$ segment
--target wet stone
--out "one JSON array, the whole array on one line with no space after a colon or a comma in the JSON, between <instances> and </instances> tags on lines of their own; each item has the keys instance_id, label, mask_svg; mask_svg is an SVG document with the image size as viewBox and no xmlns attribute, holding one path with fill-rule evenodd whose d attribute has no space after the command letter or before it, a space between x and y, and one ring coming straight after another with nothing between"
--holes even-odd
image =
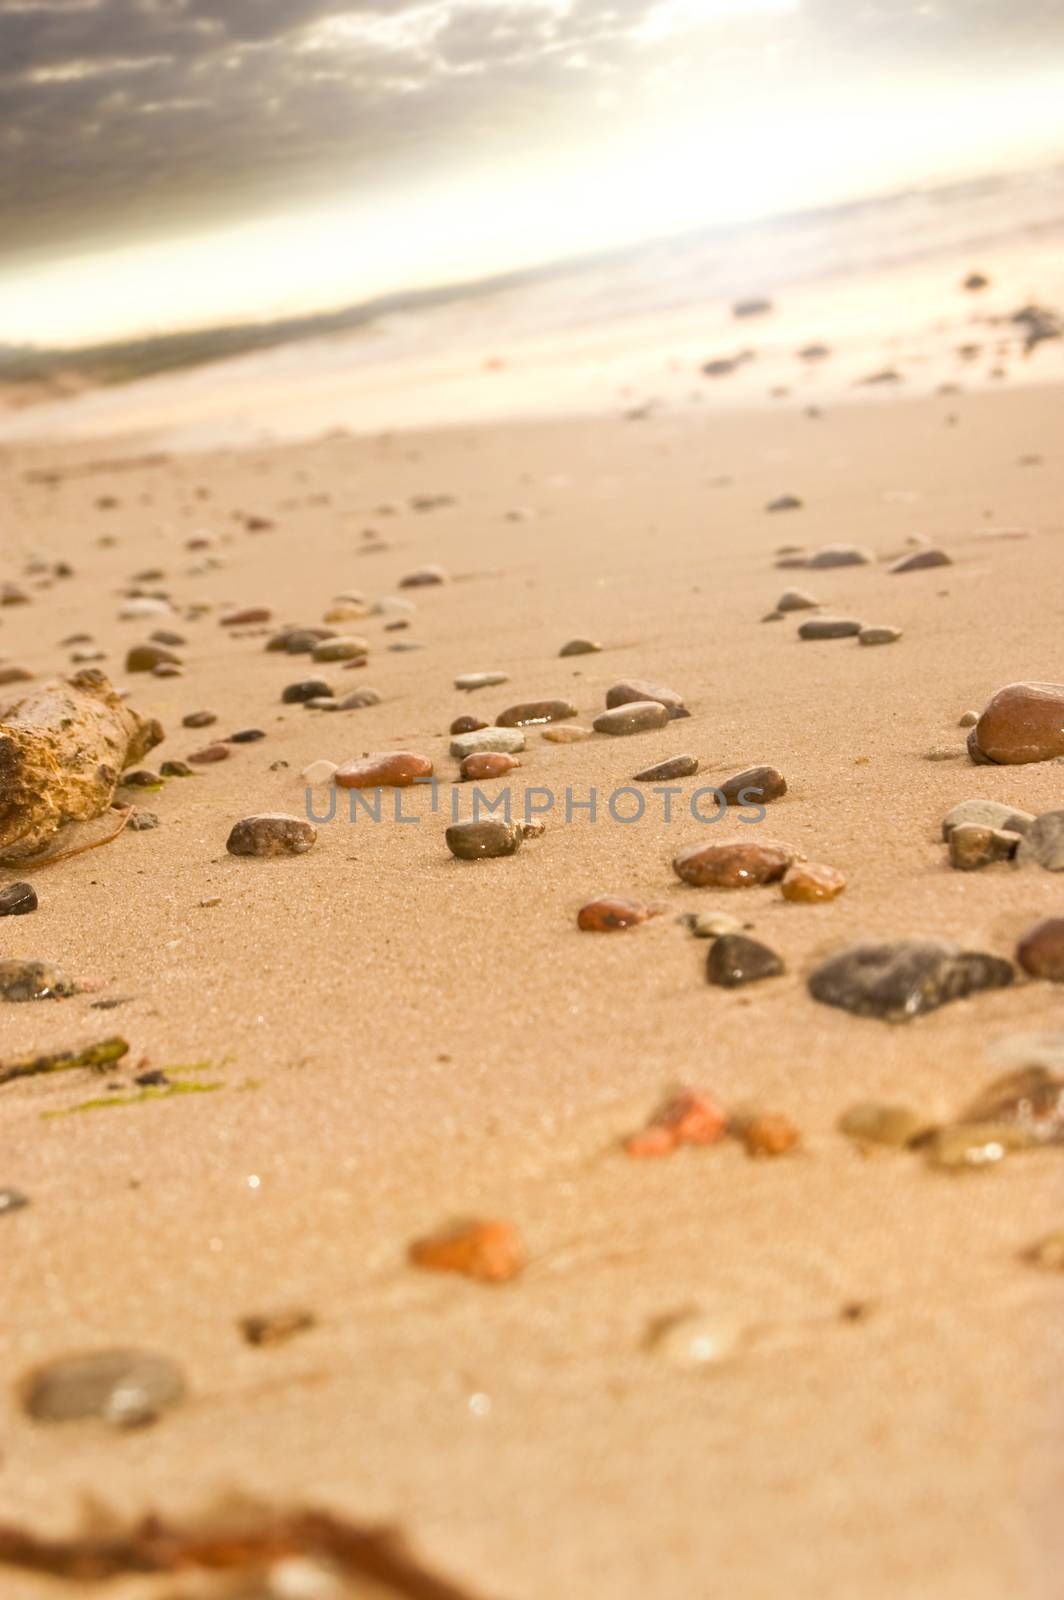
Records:
<instances>
[{"instance_id":1,"label":"wet stone","mask_svg":"<svg viewBox=\"0 0 1064 1600\"><path fill-rule=\"evenodd\" d=\"M215 713L205 710L187 714L182 720L182 725L187 728L193 729L206 727L215 723L218 719Z\"/></svg>"},{"instance_id":2,"label":"wet stone","mask_svg":"<svg viewBox=\"0 0 1064 1600\"><path fill-rule=\"evenodd\" d=\"M521 765L517 758L504 752L475 752L462 760L460 768L460 776L463 781L488 781L503 777Z\"/></svg>"},{"instance_id":3,"label":"wet stone","mask_svg":"<svg viewBox=\"0 0 1064 1600\"><path fill-rule=\"evenodd\" d=\"M166 648L157 644L145 643L131 648L127 654L125 665L126 671L131 673L152 671L161 664L181 665L179 658Z\"/></svg>"},{"instance_id":4,"label":"wet stone","mask_svg":"<svg viewBox=\"0 0 1064 1600\"><path fill-rule=\"evenodd\" d=\"M1046 870L1055 872L1064 870L1064 809L1041 814L1030 825L1023 836L1017 851L1017 860L1021 863L1033 861Z\"/></svg>"},{"instance_id":5,"label":"wet stone","mask_svg":"<svg viewBox=\"0 0 1064 1600\"><path fill-rule=\"evenodd\" d=\"M735 840L698 844L688 847L674 858L673 869L682 880L697 887L746 888L778 881L798 856L798 852L788 845L772 840Z\"/></svg>"},{"instance_id":6,"label":"wet stone","mask_svg":"<svg viewBox=\"0 0 1064 1600\"><path fill-rule=\"evenodd\" d=\"M900 574L952 564L951 559L945 552L937 548L923 548L900 557L886 569L893 574Z\"/></svg>"},{"instance_id":7,"label":"wet stone","mask_svg":"<svg viewBox=\"0 0 1064 1600\"><path fill-rule=\"evenodd\" d=\"M272 857L303 854L313 846L317 838L317 830L306 818L278 812L252 815L236 823L231 830L226 845L228 853L239 856Z\"/></svg>"},{"instance_id":8,"label":"wet stone","mask_svg":"<svg viewBox=\"0 0 1064 1600\"><path fill-rule=\"evenodd\" d=\"M683 1144L708 1145L722 1140L727 1126L727 1115L721 1106L706 1092L684 1087L672 1094L652 1116L643 1129L624 1140L624 1149L629 1156L636 1159L657 1158L668 1155Z\"/></svg>"},{"instance_id":9,"label":"wet stone","mask_svg":"<svg viewBox=\"0 0 1064 1600\"><path fill-rule=\"evenodd\" d=\"M188 759L190 763L201 765L213 764L228 759L231 753L228 744L217 742L190 753Z\"/></svg>"},{"instance_id":10,"label":"wet stone","mask_svg":"<svg viewBox=\"0 0 1064 1600\"><path fill-rule=\"evenodd\" d=\"M14 1188L0 1188L0 1217L10 1214L29 1205L29 1198L19 1190Z\"/></svg>"},{"instance_id":11,"label":"wet stone","mask_svg":"<svg viewBox=\"0 0 1064 1600\"><path fill-rule=\"evenodd\" d=\"M902 636L902 629L895 627L882 625L862 627L858 635L859 644L863 646L874 646L888 644L900 640Z\"/></svg>"},{"instance_id":12,"label":"wet stone","mask_svg":"<svg viewBox=\"0 0 1064 1600\"><path fill-rule=\"evenodd\" d=\"M942 837L947 843L953 829L963 825L973 825L993 830L1006 830L1015 834L1025 834L1035 819L1034 814L991 800L974 799L957 803L944 817L942 823Z\"/></svg>"},{"instance_id":13,"label":"wet stone","mask_svg":"<svg viewBox=\"0 0 1064 1600\"><path fill-rule=\"evenodd\" d=\"M507 822L500 818L487 818L456 823L447 828L445 837L448 848L454 857L464 860L479 860L514 855L527 837L537 836L542 830L542 825L526 825L519 822Z\"/></svg>"},{"instance_id":14,"label":"wet stone","mask_svg":"<svg viewBox=\"0 0 1064 1600\"><path fill-rule=\"evenodd\" d=\"M856 620L826 617L810 618L800 625L798 631L799 638L806 641L818 641L857 636L862 631L862 624Z\"/></svg>"},{"instance_id":15,"label":"wet stone","mask_svg":"<svg viewBox=\"0 0 1064 1600\"><path fill-rule=\"evenodd\" d=\"M116 1427L147 1424L185 1397L185 1382L181 1370L170 1358L153 1353L133 1350L108 1350L59 1359L36 1371L23 1386L23 1405L28 1414L39 1423L58 1423L98 1419Z\"/></svg>"},{"instance_id":16,"label":"wet stone","mask_svg":"<svg viewBox=\"0 0 1064 1600\"><path fill-rule=\"evenodd\" d=\"M1044 919L1031 928L1018 943L1016 954L1018 964L1030 976L1064 984L1064 916Z\"/></svg>"},{"instance_id":17,"label":"wet stone","mask_svg":"<svg viewBox=\"0 0 1064 1600\"><path fill-rule=\"evenodd\" d=\"M467 714L454 719L449 728L450 735L454 736L479 730L490 725L481 718Z\"/></svg>"},{"instance_id":18,"label":"wet stone","mask_svg":"<svg viewBox=\"0 0 1064 1600\"><path fill-rule=\"evenodd\" d=\"M955 944L935 939L905 939L891 942L862 941L845 948L817 967L807 984L814 999L858 1015L902 1022L981 990L1003 987L1013 982L1014 970L1008 961L983 952L965 951Z\"/></svg>"},{"instance_id":19,"label":"wet stone","mask_svg":"<svg viewBox=\"0 0 1064 1600\"><path fill-rule=\"evenodd\" d=\"M287 685L282 692L281 701L286 704L298 704L320 697L333 698L333 691L329 684L321 679L312 678Z\"/></svg>"},{"instance_id":20,"label":"wet stone","mask_svg":"<svg viewBox=\"0 0 1064 1600\"><path fill-rule=\"evenodd\" d=\"M38 908L38 898L34 887L27 882L19 881L4 887L0 892L0 916L15 916L27 914Z\"/></svg>"},{"instance_id":21,"label":"wet stone","mask_svg":"<svg viewBox=\"0 0 1064 1600\"><path fill-rule=\"evenodd\" d=\"M726 988L733 988L764 979L781 975L784 971L784 963L770 947L742 933L720 935L713 943L708 953L706 972L708 982Z\"/></svg>"},{"instance_id":22,"label":"wet stone","mask_svg":"<svg viewBox=\"0 0 1064 1600\"><path fill-rule=\"evenodd\" d=\"M518 730L494 727L486 727L453 737L449 746L450 754L460 760L477 752L499 752L513 755L525 750L525 735Z\"/></svg>"},{"instance_id":23,"label":"wet stone","mask_svg":"<svg viewBox=\"0 0 1064 1600\"><path fill-rule=\"evenodd\" d=\"M567 723L544 728L540 737L549 742L559 744L567 744L581 742L590 739L595 735L593 729L573 723Z\"/></svg>"},{"instance_id":24,"label":"wet stone","mask_svg":"<svg viewBox=\"0 0 1064 1600\"><path fill-rule=\"evenodd\" d=\"M369 650L368 642L360 638L343 636L324 640L316 644L311 653L313 660L317 662L336 662L352 660L367 655Z\"/></svg>"},{"instance_id":25,"label":"wet stone","mask_svg":"<svg viewBox=\"0 0 1064 1600\"><path fill-rule=\"evenodd\" d=\"M335 775L335 783L340 788L371 789L381 787L403 788L432 777L433 765L429 758L413 752L402 751L375 752L362 758L355 758L340 765Z\"/></svg>"},{"instance_id":26,"label":"wet stone","mask_svg":"<svg viewBox=\"0 0 1064 1600\"><path fill-rule=\"evenodd\" d=\"M827 569L850 566L870 564L874 559L870 552L860 547L843 544L833 544L821 548L808 557L804 564L811 569Z\"/></svg>"},{"instance_id":27,"label":"wet stone","mask_svg":"<svg viewBox=\"0 0 1064 1600\"><path fill-rule=\"evenodd\" d=\"M613 736L627 736L664 727L670 719L669 711L657 701L635 701L616 706L602 713L593 720L593 727L596 732Z\"/></svg>"},{"instance_id":28,"label":"wet stone","mask_svg":"<svg viewBox=\"0 0 1064 1600\"><path fill-rule=\"evenodd\" d=\"M559 651L559 656L563 658L601 652L602 644L587 638L575 638L566 642Z\"/></svg>"},{"instance_id":29,"label":"wet stone","mask_svg":"<svg viewBox=\"0 0 1064 1600\"><path fill-rule=\"evenodd\" d=\"M728 805L755 805L779 799L788 792L786 780L780 771L770 766L758 766L743 771L726 780L718 786L718 792Z\"/></svg>"},{"instance_id":30,"label":"wet stone","mask_svg":"<svg viewBox=\"0 0 1064 1600\"><path fill-rule=\"evenodd\" d=\"M0 997L7 1001L20 1002L51 998L63 998L75 994L78 986L59 967L47 961L16 959L0 959Z\"/></svg>"},{"instance_id":31,"label":"wet stone","mask_svg":"<svg viewBox=\"0 0 1064 1600\"><path fill-rule=\"evenodd\" d=\"M583 931L609 932L623 930L643 924L652 913L640 903L617 897L607 896L589 902L580 908L577 917L577 927Z\"/></svg>"},{"instance_id":32,"label":"wet stone","mask_svg":"<svg viewBox=\"0 0 1064 1600\"><path fill-rule=\"evenodd\" d=\"M646 768L633 775L633 781L655 783L696 774L700 768L698 758L690 754L682 754Z\"/></svg>"},{"instance_id":33,"label":"wet stone","mask_svg":"<svg viewBox=\"0 0 1064 1600\"><path fill-rule=\"evenodd\" d=\"M367 686L354 691L335 702L335 708L339 711L362 709L382 703L379 691Z\"/></svg>"},{"instance_id":34,"label":"wet stone","mask_svg":"<svg viewBox=\"0 0 1064 1600\"><path fill-rule=\"evenodd\" d=\"M526 1264L526 1252L520 1235L512 1224L499 1220L483 1221L478 1220L459 1224L444 1233L414 1242L409 1249L410 1262L424 1269L459 1274L484 1283L503 1283L515 1277Z\"/></svg>"},{"instance_id":35,"label":"wet stone","mask_svg":"<svg viewBox=\"0 0 1064 1600\"><path fill-rule=\"evenodd\" d=\"M505 728L520 727L539 724L560 722L576 716L578 709L566 700L547 700L543 701L521 703L507 708L496 717L496 725Z\"/></svg>"},{"instance_id":36,"label":"wet stone","mask_svg":"<svg viewBox=\"0 0 1064 1600\"><path fill-rule=\"evenodd\" d=\"M168 759L161 764L160 775L164 778L186 778L194 776L192 769L185 761L178 759Z\"/></svg>"},{"instance_id":37,"label":"wet stone","mask_svg":"<svg viewBox=\"0 0 1064 1600\"><path fill-rule=\"evenodd\" d=\"M800 610L815 608L819 603L816 599L805 591L794 589L787 589L776 602L776 611L780 613L787 613Z\"/></svg>"},{"instance_id":38,"label":"wet stone","mask_svg":"<svg viewBox=\"0 0 1064 1600\"><path fill-rule=\"evenodd\" d=\"M632 679L618 681L609 688L606 695L606 708L611 709L634 703L655 702L664 707L674 717L688 715L684 705L683 697L676 691L648 680Z\"/></svg>"},{"instance_id":39,"label":"wet stone","mask_svg":"<svg viewBox=\"0 0 1064 1600\"><path fill-rule=\"evenodd\" d=\"M932 1118L907 1105L869 1101L859 1103L847 1109L839 1120L839 1130L850 1138L861 1142L903 1148L911 1147L924 1140L934 1131L936 1124Z\"/></svg>"},{"instance_id":40,"label":"wet stone","mask_svg":"<svg viewBox=\"0 0 1064 1600\"><path fill-rule=\"evenodd\" d=\"M1043 683L1016 683L999 690L987 704L969 738L969 750L973 758L1001 764L1026 764L1053 759L1064 755L1064 685Z\"/></svg>"},{"instance_id":41,"label":"wet stone","mask_svg":"<svg viewBox=\"0 0 1064 1600\"><path fill-rule=\"evenodd\" d=\"M497 671L485 671L458 675L454 680L454 687L459 691L472 692L478 689L500 685L509 681L509 676L505 672Z\"/></svg>"},{"instance_id":42,"label":"wet stone","mask_svg":"<svg viewBox=\"0 0 1064 1600\"><path fill-rule=\"evenodd\" d=\"M795 903L821 903L835 899L843 892L847 882L841 871L827 864L811 862L801 862L793 865L788 869L781 882L781 892L785 900Z\"/></svg>"},{"instance_id":43,"label":"wet stone","mask_svg":"<svg viewBox=\"0 0 1064 1600\"><path fill-rule=\"evenodd\" d=\"M962 823L951 828L948 838L950 864L953 868L966 871L977 870L999 861L1013 859L1021 840L1021 835L1009 831L970 823Z\"/></svg>"}]
</instances>

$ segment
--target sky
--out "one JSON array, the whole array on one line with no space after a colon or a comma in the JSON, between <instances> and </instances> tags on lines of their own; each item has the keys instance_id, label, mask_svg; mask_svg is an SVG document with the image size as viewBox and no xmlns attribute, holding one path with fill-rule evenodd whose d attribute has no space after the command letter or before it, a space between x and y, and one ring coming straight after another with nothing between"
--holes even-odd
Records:
<instances>
[{"instance_id":1,"label":"sky","mask_svg":"<svg viewBox=\"0 0 1064 1600\"><path fill-rule=\"evenodd\" d=\"M1064 159L1064 0L0 0L0 342L63 344L316 309L406 288L463 280L655 237L961 176Z\"/></svg>"}]
</instances>

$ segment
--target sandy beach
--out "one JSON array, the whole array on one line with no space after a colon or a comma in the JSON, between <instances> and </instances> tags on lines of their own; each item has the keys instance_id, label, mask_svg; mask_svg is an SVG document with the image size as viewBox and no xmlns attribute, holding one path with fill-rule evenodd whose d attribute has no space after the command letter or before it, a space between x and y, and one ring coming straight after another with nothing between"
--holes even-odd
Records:
<instances>
[{"instance_id":1,"label":"sandy beach","mask_svg":"<svg viewBox=\"0 0 1064 1600\"><path fill-rule=\"evenodd\" d=\"M805 981L818 960L854 938L943 937L1008 958L1031 923L1064 911L1060 879L1035 867L952 871L940 834L949 807L979 796L1041 814L1062 805L1061 765L972 766L959 720L1008 682L1064 678L1064 387L1048 383L899 398L669 411L635 420L585 415L167 454L152 440L7 443L0 458L4 572L30 599L2 610L2 657L43 679L87 649L167 735L148 767L250 726L266 736L132 801L160 825L34 873L39 910L3 923L4 956L53 960L87 989L65 1000L0 1006L0 1059L120 1034L131 1048L113 1070L37 1076L2 1087L0 1178L31 1202L0 1222L4 1260L0 1523L60 1537L93 1515L193 1517L233 1494L399 1526L425 1565L484 1600L854 1600L1051 1600L1059 1571L1061 1275L1031 1267L1023 1252L1064 1223L1059 1149L1018 1153L987 1173L937 1171L920 1152L858 1145L836 1126L855 1101L907 1102L945 1121L1015 1060L1015 1036L1064 1029L1060 986L1023 978L899 1026L816 1004ZM518 814L530 785L558 796L543 833L507 860L456 862L443 844L451 802L450 722L532 699L569 698L589 726L610 684L631 676L675 687L691 716L633 737L554 744L533 727L510 786ZM787 904L776 889L693 889L669 865L683 845L743 829L693 821L690 793L759 763L780 768L789 785L758 830L844 872L847 890L828 905ZM21 1409L19 1382L54 1357L115 1346L160 1351L180 1363L189 1394L150 1428L40 1427ZM264 861L226 855L229 828L251 812L305 813L304 767L399 748L431 757L441 789L402 791L404 817L324 823L306 856ZM736 1140L636 1163L620 1147L679 1082L794 1121L802 1143L782 1159L753 1161ZM522 1233L530 1264L513 1282L491 1286L410 1266L409 1243L462 1216L505 1218ZM403 631L392 610L342 625L371 647L359 670L264 650L276 627L319 622L339 593L415 601ZM705 983L706 949L680 918L720 910L734 914L784 959L784 976L730 992ZM662 1358L653 1330L693 1307L744 1330L731 1358L688 1369ZM797 584L831 613L903 630L888 649L798 639L799 616L761 620ZM633 823L614 822L605 800L643 767L682 752L699 759L669 822L655 798ZM191 1575L79 1586L93 1600L280 1594ZM578 907L609 891L665 908L647 924L605 939L576 930ZM314 673L341 691L371 685L381 702L332 716L280 701L284 686ZM160 625L180 634L181 677L126 673L125 654ZM312 1312L317 1326L274 1348L248 1345L238 1320L292 1306ZM873 563L825 571L778 570L780 546L865 545ZM65 1582L3 1570L4 1600L73 1593ZM918 539L945 549L952 564L898 575L887 568ZM127 1101L150 1069L210 1091ZM118 621L130 590L169 595L172 616ZM232 607L269 607L264 626L221 627ZM503 671L507 683L460 694L456 675ZM400 590L403 576L433 562L449 582ZM307 1597L376 1594L318 1576ZM601 642L598 654L558 657L577 634ZM72 576L26 573L34 558L69 564ZM601 808L565 819L564 791ZM181 719L204 708L218 721L198 732ZM783 493L801 508L765 511Z\"/></svg>"}]
</instances>

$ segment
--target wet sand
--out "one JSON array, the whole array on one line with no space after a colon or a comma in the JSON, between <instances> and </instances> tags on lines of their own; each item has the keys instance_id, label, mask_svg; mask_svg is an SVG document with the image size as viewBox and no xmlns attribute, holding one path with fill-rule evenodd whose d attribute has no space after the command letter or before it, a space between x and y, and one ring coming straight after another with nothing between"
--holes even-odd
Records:
<instances>
[{"instance_id":1,"label":"wet sand","mask_svg":"<svg viewBox=\"0 0 1064 1600\"><path fill-rule=\"evenodd\" d=\"M957 719L1010 680L1064 678L1064 388L1031 388L826 408L527 423L228 451L123 467L136 445L21 446L0 456L0 516L7 570L34 598L2 612L3 657L44 675L66 668L65 636L91 631L136 707L168 730L149 766L251 725L268 737L138 800L161 825L35 874L40 910L2 923L4 954L47 958L100 987L65 1001L0 1006L0 1057L121 1032L131 1054L104 1082L193 1063L213 1092L52 1117L105 1090L85 1073L33 1079L1 1090L0 1177L32 1202L0 1223L5 1262L0 1521L69 1533L88 1496L117 1513L191 1514L232 1491L399 1523L429 1565L495 1600L681 1600L714 1593L736 1600L986 1600L1054 1595L1059 1564L1061 1278L1023 1263L1020 1252L1064 1221L1059 1151L1019 1155L991 1173L950 1177L909 1152L863 1152L835 1130L839 1115L858 1099L904 1100L948 1116L996 1075L995 1040L1064 1025L1061 991L1025 980L898 1028L815 1005L803 982L817 956L858 936L944 935L1007 957L1031 922L1064 909L1061 881L1037 868L951 872L938 831L947 808L978 795L1039 812L1063 803L1060 765L998 768L924 759L931 748L964 745ZM632 675L676 686L693 714L655 733L553 746L532 730L514 783L607 795L648 763L689 750L702 764L684 794L760 762L780 767L791 785L763 829L846 872L848 891L825 907L787 905L775 890L693 890L669 870L675 850L715 830L649 805L638 824L556 815L512 860L454 862L426 791L403 795L414 824L333 822L306 857L268 862L226 856L229 827L251 811L303 811L303 766L401 747L431 755L449 801L448 723L528 699L570 697L589 724L611 682ZM185 1367L190 1398L151 1428L37 1427L18 1410L16 1380L42 1360L112 1344L162 1350ZM339 590L392 596L403 573L439 561L453 581L418 591L410 629L390 634L378 615L349 624L371 642L369 665L353 671L263 651L264 635L233 637L217 621L228 605L269 605L276 621L317 622ZM798 1154L756 1163L734 1142L635 1164L616 1148L678 1080L793 1118L804 1138ZM416 1271L405 1262L410 1240L464 1214L509 1218L526 1238L531 1265L496 1289ZM733 994L710 988L682 912L736 912L786 960L786 976ZM708 1371L677 1371L645 1348L655 1322L695 1304L751 1326L751 1348ZM795 623L759 620L795 584L836 613L903 628L898 644L799 643ZM609 890L667 904L667 913L615 938L577 932L578 906ZM376 687L380 705L330 716L279 703L283 685L314 673L343 688ZM183 678L126 677L124 651L162 624L185 635ZM291 1304L313 1310L319 1327L275 1349L245 1345L236 1319ZM775 570L779 545L867 544L877 564L818 573ZM120 593L154 567L179 616L119 623ZM954 565L895 577L885 568L914 535L944 546ZM4 1600L43 1600L64 1586L4 1571ZM45 591L20 574L38 551L75 569ZM134 1580L83 1594L192 1596L199 1588ZM499 668L511 681L467 696L451 688L456 673ZM603 641L601 655L557 658L577 633ZM225 565L192 575L199 533ZM411 496L452 494L454 505L417 513ZM215 728L183 730L183 714L215 710ZM272 529L249 534L234 511L271 517ZM801 496L803 510L765 514L782 492Z\"/></svg>"}]
</instances>

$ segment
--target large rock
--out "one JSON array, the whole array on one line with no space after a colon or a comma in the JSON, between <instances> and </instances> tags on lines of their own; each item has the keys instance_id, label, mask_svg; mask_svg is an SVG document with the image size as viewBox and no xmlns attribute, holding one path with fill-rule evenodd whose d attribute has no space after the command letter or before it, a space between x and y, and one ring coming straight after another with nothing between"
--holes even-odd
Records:
<instances>
[{"instance_id":1,"label":"large rock","mask_svg":"<svg viewBox=\"0 0 1064 1600\"><path fill-rule=\"evenodd\" d=\"M1025 682L1008 685L998 691L987 704L969 738L969 750L974 761L1004 764L1026 764L1048 760L1064 755L1064 684Z\"/></svg>"},{"instance_id":2,"label":"large rock","mask_svg":"<svg viewBox=\"0 0 1064 1600\"><path fill-rule=\"evenodd\" d=\"M849 945L820 965L807 980L812 998L858 1015L897 1021L907 1020L982 989L1005 987L1013 981L1014 972L1010 962L989 954L962 950L959 946L943 940L911 938L888 942L864 941Z\"/></svg>"}]
</instances>

